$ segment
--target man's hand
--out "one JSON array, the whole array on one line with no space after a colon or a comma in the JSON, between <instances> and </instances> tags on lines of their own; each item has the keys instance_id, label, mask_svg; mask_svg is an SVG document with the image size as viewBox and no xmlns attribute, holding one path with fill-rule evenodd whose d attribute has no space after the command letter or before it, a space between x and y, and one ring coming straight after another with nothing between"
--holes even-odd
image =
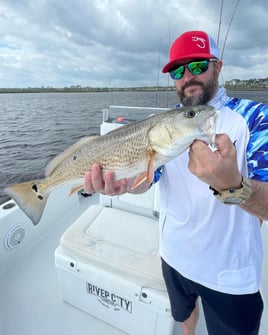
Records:
<instances>
[{"instance_id":1,"label":"man's hand","mask_svg":"<svg viewBox=\"0 0 268 335\"><path fill-rule=\"evenodd\" d=\"M90 194L97 192L107 195L121 195L127 192L137 194L142 193L148 190L150 186L145 181L134 189L131 189L131 187L135 181L136 177L131 178L127 179L125 178L115 181L114 178L114 172L110 171L106 172L104 176L102 176L102 170L100 165L94 164L89 171L86 172L84 178L84 189L85 193Z\"/></svg>"},{"instance_id":2,"label":"man's hand","mask_svg":"<svg viewBox=\"0 0 268 335\"><path fill-rule=\"evenodd\" d=\"M101 168L98 164L94 164L89 171L87 171L84 177L84 191L89 194L97 192L107 195L120 195L127 192L128 186L128 179L122 179L114 182L114 174L112 171L108 171L102 178L102 172Z\"/></svg>"},{"instance_id":3,"label":"man's hand","mask_svg":"<svg viewBox=\"0 0 268 335\"><path fill-rule=\"evenodd\" d=\"M192 144L189 153L189 164L188 166L190 171L204 182L210 185L218 191L220 191L232 188L240 188L242 179L237 163L237 154L235 146L226 134L218 134L216 137L215 143L218 149L214 153L204 141L197 140Z\"/></svg>"}]
</instances>

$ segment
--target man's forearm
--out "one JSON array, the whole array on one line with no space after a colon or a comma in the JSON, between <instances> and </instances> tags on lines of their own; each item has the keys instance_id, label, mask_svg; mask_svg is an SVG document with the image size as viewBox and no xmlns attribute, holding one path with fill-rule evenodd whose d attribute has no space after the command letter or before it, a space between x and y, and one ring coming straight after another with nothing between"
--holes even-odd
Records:
<instances>
[{"instance_id":1,"label":"man's forearm","mask_svg":"<svg viewBox=\"0 0 268 335\"><path fill-rule=\"evenodd\" d=\"M251 180L252 188L252 194L251 196L244 204L240 205L243 209L261 219L262 220L268 220L268 182L262 182L254 180Z\"/></svg>"}]
</instances>

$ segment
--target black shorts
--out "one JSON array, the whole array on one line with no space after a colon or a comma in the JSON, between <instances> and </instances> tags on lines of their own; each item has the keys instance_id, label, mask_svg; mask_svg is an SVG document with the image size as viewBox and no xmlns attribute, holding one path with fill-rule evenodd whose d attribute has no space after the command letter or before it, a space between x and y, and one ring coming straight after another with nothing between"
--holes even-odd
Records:
<instances>
[{"instance_id":1,"label":"black shorts","mask_svg":"<svg viewBox=\"0 0 268 335\"><path fill-rule=\"evenodd\" d=\"M170 300L172 316L177 321L182 322L189 318L195 306L197 298L201 298L204 313L208 332L209 335L257 335L259 330L261 317L263 309L263 301L259 292L253 294L235 295L218 292L207 288L184 277L162 260L162 266L163 274L166 284Z\"/></svg>"}]
</instances>

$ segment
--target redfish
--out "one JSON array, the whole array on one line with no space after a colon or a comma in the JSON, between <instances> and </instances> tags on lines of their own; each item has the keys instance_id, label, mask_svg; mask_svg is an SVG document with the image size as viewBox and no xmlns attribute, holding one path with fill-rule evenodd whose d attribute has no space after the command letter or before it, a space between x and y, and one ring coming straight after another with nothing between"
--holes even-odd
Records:
<instances>
[{"instance_id":1,"label":"redfish","mask_svg":"<svg viewBox=\"0 0 268 335\"><path fill-rule=\"evenodd\" d=\"M151 116L146 119L125 125L102 136L88 137L83 138L53 159L45 169L45 178L21 183L10 186L5 189L6 194L15 200L18 205L32 221L36 225L40 220L50 193L52 189L61 184L70 183L70 195L83 188L83 178L85 173L95 163L101 164L103 173L109 170L115 172L115 181L124 178L137 177L130 188L134 189L143 182L151 183L156 169L181 154L197 139L205 141L212 144L215 136L217 113L213 107L203 106L185 107L171 110Z\"/></svg>"}]
</instances>

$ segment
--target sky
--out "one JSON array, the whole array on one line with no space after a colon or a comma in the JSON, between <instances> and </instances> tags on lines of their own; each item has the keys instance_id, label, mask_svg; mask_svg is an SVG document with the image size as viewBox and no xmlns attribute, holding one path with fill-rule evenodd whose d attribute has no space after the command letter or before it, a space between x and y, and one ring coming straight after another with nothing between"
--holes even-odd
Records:
<instances>
[{"instance_id":1,"label":"sky","mask_svg":"<svg viewBox=\"0 0 268 335\"><path fill-rule=\"evenodd\" d=\"M219 35L219 47L223 55L224 66L221 80L263 78L268 77L268 0L240 0L234 16L233 15L237 0L223 0L221 21L220 18L222 0L74 0L0 0L0 87L10 88L39 87L68 87L77 85L93 87L125 87L174 85L168 75L162 73L162 67L168 62L169 46L183 32L189 30L204 30L217 40Z\"/></svg>"}]
</instances>

